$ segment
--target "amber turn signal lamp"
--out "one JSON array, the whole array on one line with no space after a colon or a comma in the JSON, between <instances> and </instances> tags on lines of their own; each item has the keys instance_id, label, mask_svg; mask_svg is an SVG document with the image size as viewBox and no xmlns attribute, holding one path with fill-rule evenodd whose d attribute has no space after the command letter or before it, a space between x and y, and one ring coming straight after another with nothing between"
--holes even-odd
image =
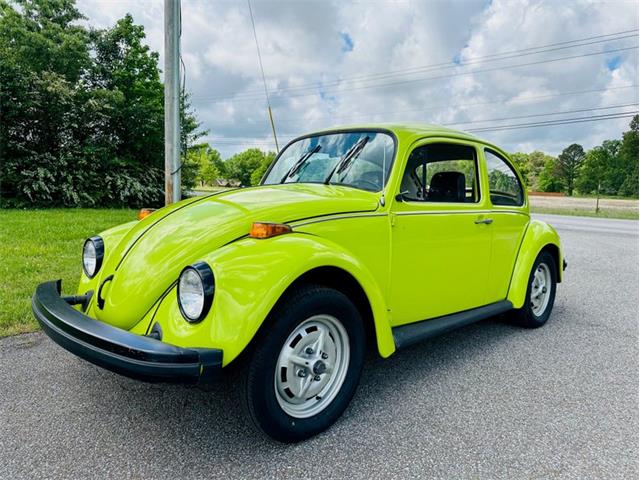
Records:
<instances>
[{"instance_id":1,"label":"amber turn signal lamp","mask_svg":"<svg viewBox=\"0 0 640 480\"><path fill-rule=\"evenodd\" d=\"M137 216L138 220L142 220L152 214L152 213L156 211L156 209L148 208L144 208L139 211Z\"/></svg>"},{"instance_id":2,"label":"amber turn signal lamp","mask_svg":"<svg viewBox=\"0 0 640 480\"><path fill-rule=\"evenodd\" d=\"M251 238L264 239L288 233L290 233L292 230L290 226L285 224L271 223L257 222L253 222L249 235Z\"/></svg>"}]
</instances>

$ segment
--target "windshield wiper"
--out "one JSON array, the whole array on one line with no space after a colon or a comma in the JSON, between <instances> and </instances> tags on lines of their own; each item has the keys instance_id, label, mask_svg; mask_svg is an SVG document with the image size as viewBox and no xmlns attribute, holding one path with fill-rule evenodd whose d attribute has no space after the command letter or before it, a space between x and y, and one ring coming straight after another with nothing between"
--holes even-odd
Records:
<instances>
[{"instance_id":1,"label":"windshield wiper","mask_svg":"<svg viewBox=\"0 0 640 480\"><path fill-rule=\"evenodd\" d=\"M314 149L302 155L292 166L281 179L280 184L284 183L287 179L291 177L297 173L311 156L318 152L322 147L321 145L317 145Z\"/></svg>"},{"instance_id":2,"label":"windshield wiper","mask_svg":"<svg viewBox=\"0 0 640 480\"><path fill-rule=\"evenodd\" d=\"M339 174L346 170L351 163L360 153L368 142L370 138L369 136L365 136L353 145L346 153L341 161L339 161L326 178L324 182L325 184L329 184L330 181L334 174Z\"/></svg>"}]
</instances>

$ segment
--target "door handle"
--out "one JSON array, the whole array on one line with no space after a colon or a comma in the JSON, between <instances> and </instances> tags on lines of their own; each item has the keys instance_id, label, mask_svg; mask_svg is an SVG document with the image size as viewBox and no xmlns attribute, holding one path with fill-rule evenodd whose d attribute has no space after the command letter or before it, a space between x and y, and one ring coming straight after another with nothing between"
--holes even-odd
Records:
<instances>
[{"instance_id":1,"label":"door handle","mask_svg":"<svg viewBox=\"0 0 640 480\"><path fill-rule=\"evenodd\" d=\"M483 219L479 219L475 220L474 224L491 224L493 221L493 219L489 218L485 218Z\"/></svg>"}]
</instances>

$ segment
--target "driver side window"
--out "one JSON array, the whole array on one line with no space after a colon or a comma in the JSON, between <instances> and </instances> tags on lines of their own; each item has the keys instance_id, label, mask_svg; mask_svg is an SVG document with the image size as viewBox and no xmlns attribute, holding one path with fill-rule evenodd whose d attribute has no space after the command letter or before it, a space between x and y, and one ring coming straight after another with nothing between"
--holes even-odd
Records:
<instances>
[{"instance_id":1,"label":"driver side window","mask_svg":"<svg viewBox=\"0 0 640 480\"><path fill-rule=\"evenodd\" d=\"M465 145L441 143L436 143L418 147L412 152L408 160L401 186L401 191L404 199L409 201L460 203L478 203L479 197L476 152L475 148Z\"/></svg>"}]
</instances>

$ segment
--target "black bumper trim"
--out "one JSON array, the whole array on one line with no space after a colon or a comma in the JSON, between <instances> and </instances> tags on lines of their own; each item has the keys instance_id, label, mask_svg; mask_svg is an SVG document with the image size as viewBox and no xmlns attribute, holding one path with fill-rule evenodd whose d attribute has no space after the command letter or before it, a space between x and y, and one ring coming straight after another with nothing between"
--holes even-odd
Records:
<instances>
[{"instance_id":1,"label":"black bumper trim","mask_svg":"<svg viewBox=\"0 0 640 480\"><path fill-rule=\"evenodd\" d=\"M149 337L134 334L106 324L90 317L73 308L60 296L61 288L61 280L42 283L38 286L32 300L32 308L35 316L45 333L58 344L72 353L94 364L128 377L151 382L190 383L208 383L215 380L221 375L223 351L218 349L207 349L185 348L170 345Z\"/></svg>"}]
</instances>

